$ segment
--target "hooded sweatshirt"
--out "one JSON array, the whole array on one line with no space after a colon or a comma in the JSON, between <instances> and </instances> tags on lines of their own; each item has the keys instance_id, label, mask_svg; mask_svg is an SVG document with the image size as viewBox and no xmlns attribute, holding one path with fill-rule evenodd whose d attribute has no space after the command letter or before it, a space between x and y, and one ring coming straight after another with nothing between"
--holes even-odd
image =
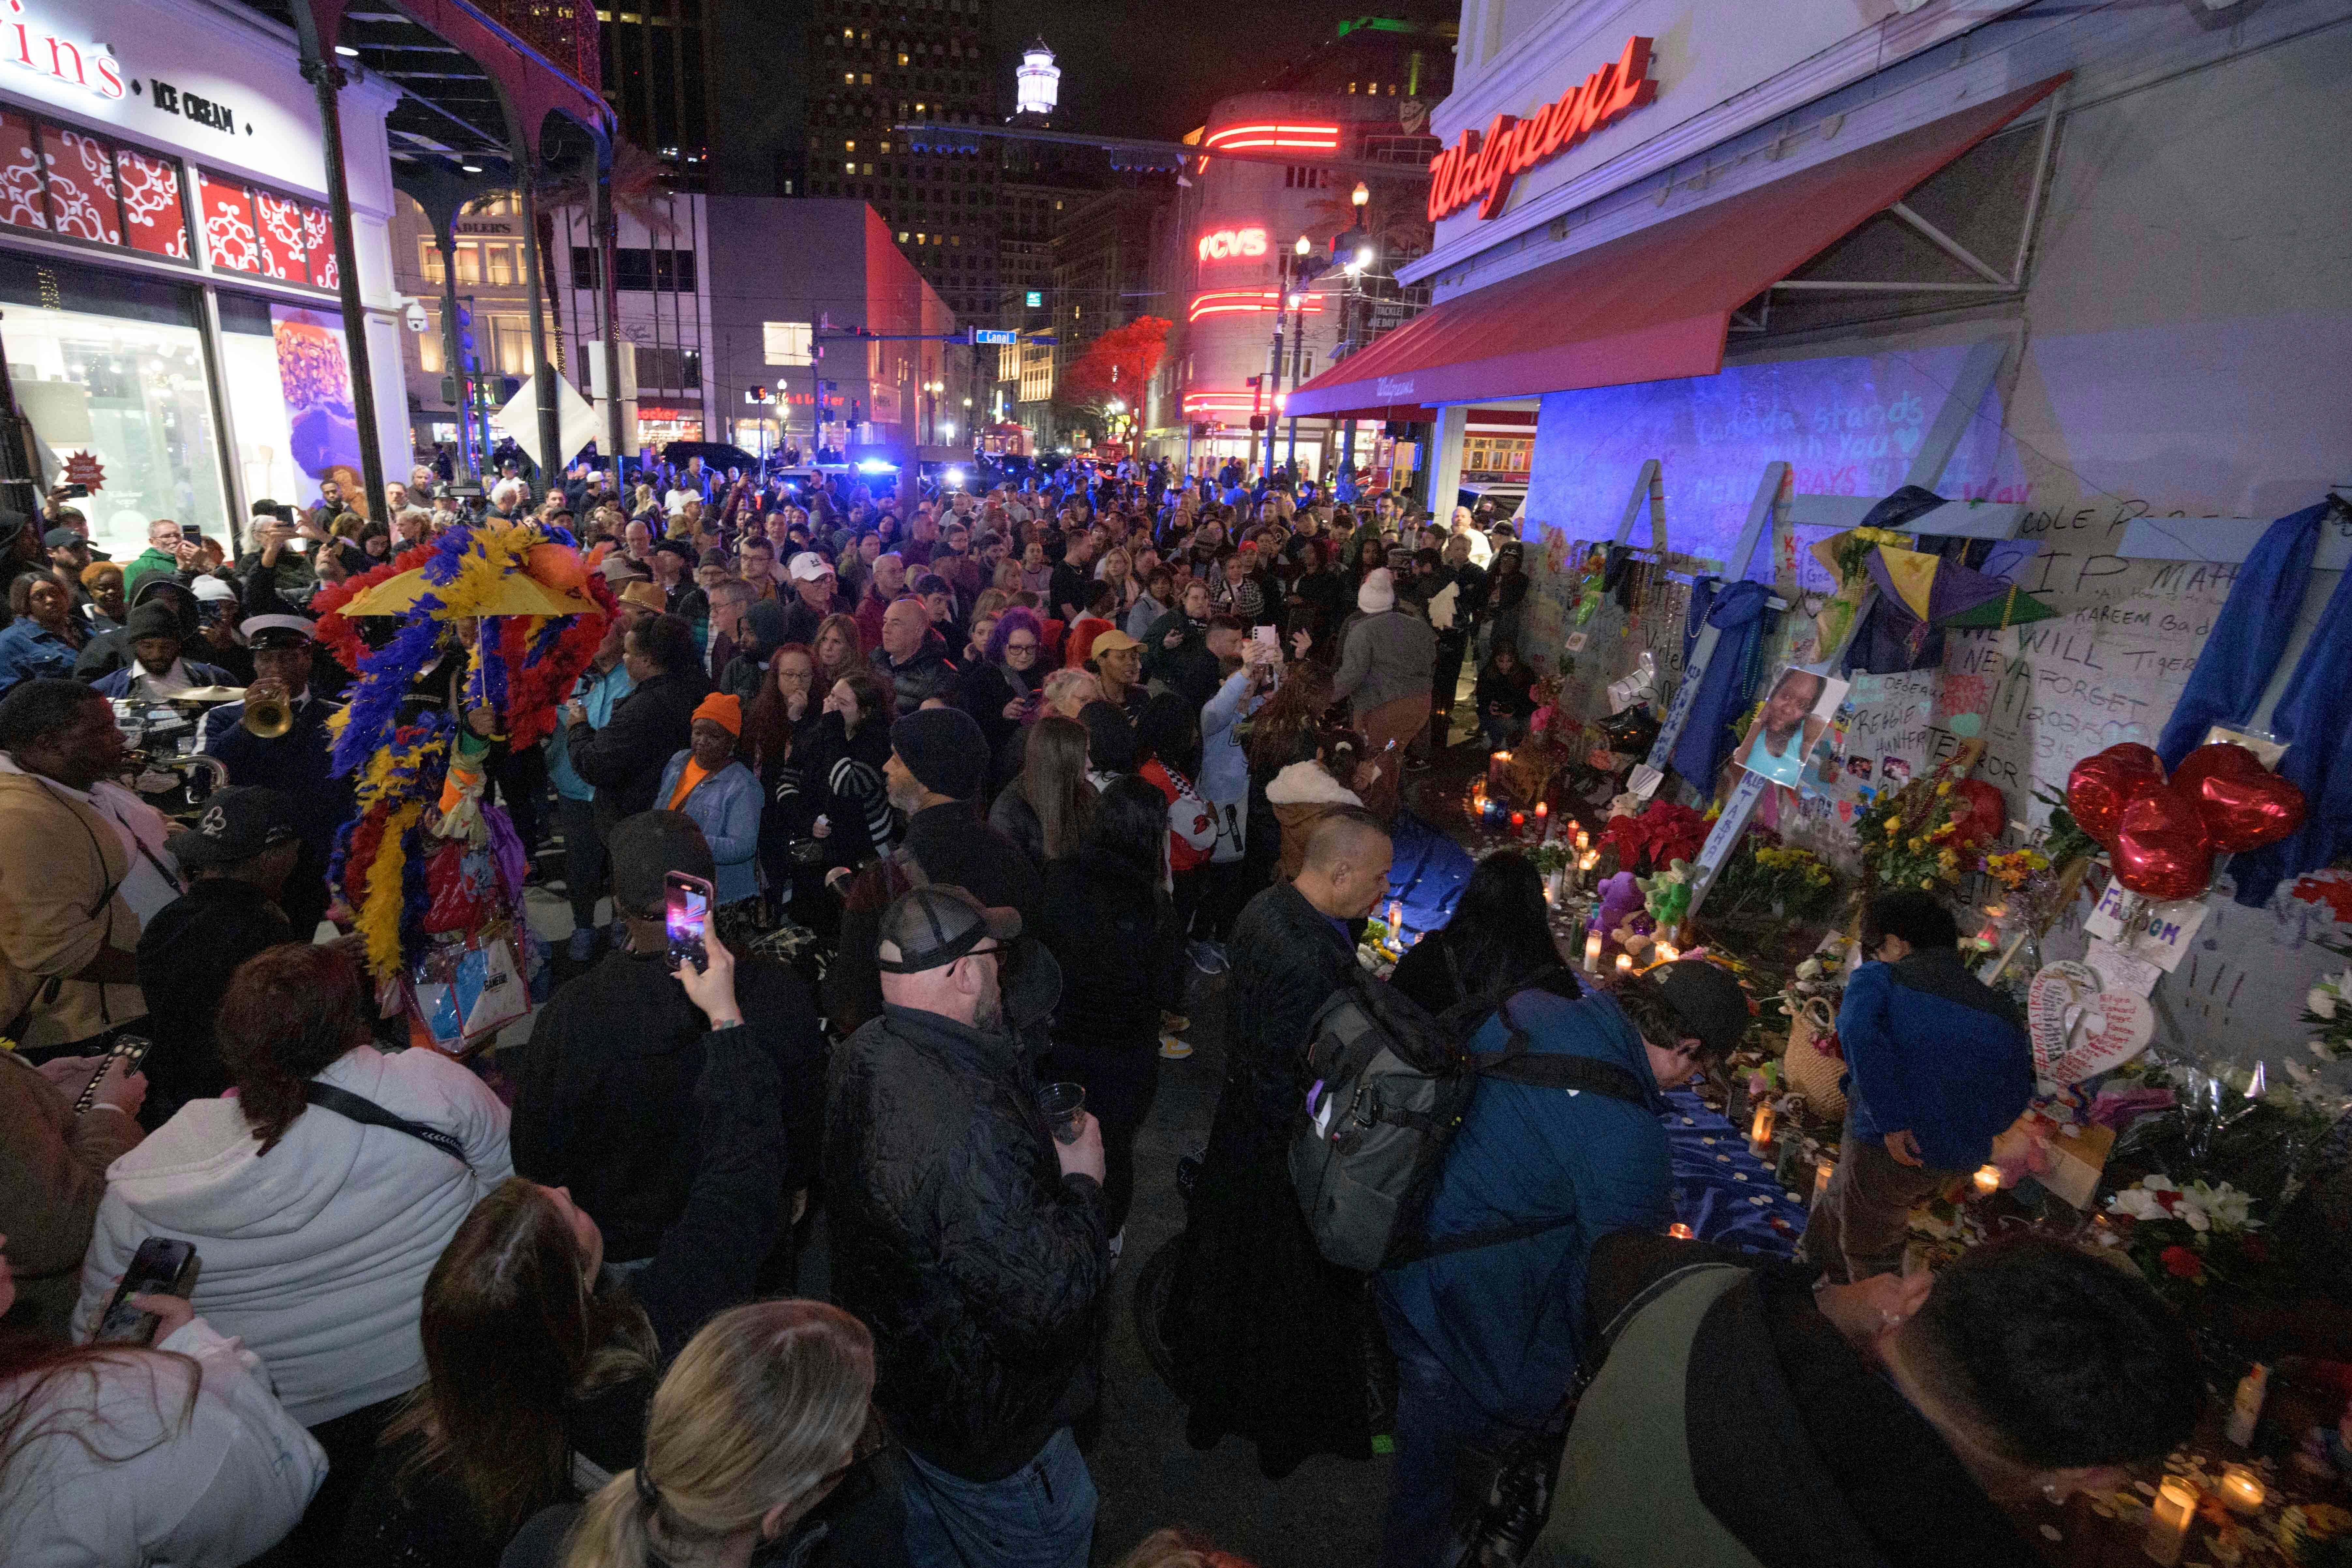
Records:
<instances>
[{"instance_id":1,"label":"hooded sweatshirt","mask_svg":"<svg viewBox=\"0 0 2352 1568\"><path fill-rule=\"evenodd\" d=\"M1361 806L1360 797L1339 784L1320 762L1309 760L1286 765L1266 785L1265 795L1279 823L1280 871L1285 881L1294 879L1303 867L1307 842L1318 820L1340 805Z\"/></svg>"},{"instance_id":2,"label":"hooded sweatshirt","mask_svg":"<svg viewBox=\"0 0 2352 1568\"><path fill-rule=\"evenodd\" d=\"M111 1167L84 1268L73 1337L85 1339L142 1240L156 1235L194 1242L200 1268L192 1303L212 1325L263 1358L287 1411L308 1427L411 1390L426 1378L418 1325L425 1278L472 1205L511 1173L508 1110L467 1068L426 1048L385 1054L361 1045L325 1068L315 1079L359 1095L399 1117L454 1134L465 1152L467 1166L412 1134L362 1124L320 1107L306 1107L266 1157L234 1099L194 1100Z\"/></svg>"}]
</instances>

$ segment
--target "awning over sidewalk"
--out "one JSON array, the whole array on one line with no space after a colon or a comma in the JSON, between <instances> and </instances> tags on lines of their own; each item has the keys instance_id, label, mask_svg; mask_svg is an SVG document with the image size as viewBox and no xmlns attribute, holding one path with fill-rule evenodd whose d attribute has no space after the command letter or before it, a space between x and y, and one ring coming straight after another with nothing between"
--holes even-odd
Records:
<instances>
[{"instance_id":1,"label":"awning over sidewalk","mask_svg":"<svg viewBox=\"0 0 2352 1568\"><path fill-rule=\"evenodd\" d=\"M1721 367L1730 311L1784 278L2047 96L2064 80L2058 77L1426 310L1416 319L1293 391L1283 410L1286 416L1412 418L1428 405L1717 374Z\"/></svg>"}]
</instances>

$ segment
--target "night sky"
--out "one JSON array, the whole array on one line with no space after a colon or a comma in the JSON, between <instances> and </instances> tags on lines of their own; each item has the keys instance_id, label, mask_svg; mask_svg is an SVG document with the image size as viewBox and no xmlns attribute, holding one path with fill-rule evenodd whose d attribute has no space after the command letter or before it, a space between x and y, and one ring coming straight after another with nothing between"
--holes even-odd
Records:
<instances>
[{"instance_id":1,"label":"night sky","mask_svg":"<svg viewBox=\"0 0 2352 1568\"><path fill-rule=\"evenodd\" d=\"M1055 53L1063 73L1055 129L1173 139L1200 125L1209 107L1220 98L1258 86L1274 69L1334 33L1340 20L1379 9L1360 0L995 0L996 34L1007 68L1003 91L1010 110L1010 67L1017 62L1019 47L1041 33Z\"/></svg>"}]
</instances>

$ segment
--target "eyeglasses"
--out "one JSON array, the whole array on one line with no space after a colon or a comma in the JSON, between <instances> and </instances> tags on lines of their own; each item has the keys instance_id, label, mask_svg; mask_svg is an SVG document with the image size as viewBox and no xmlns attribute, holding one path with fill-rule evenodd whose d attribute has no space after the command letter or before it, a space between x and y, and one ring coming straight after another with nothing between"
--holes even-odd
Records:
<instances>
[{"instance_id":1,"label":"eyeglasses","mask_svg":"<svg viewBox=\"0 0 2352 1568\"><path fill-rule=\"evenodd\" d=\"M1029 641L1007 641L1006 652L1034 652L1039 645L1034 640Z\"/></svg>"}]
</instances>

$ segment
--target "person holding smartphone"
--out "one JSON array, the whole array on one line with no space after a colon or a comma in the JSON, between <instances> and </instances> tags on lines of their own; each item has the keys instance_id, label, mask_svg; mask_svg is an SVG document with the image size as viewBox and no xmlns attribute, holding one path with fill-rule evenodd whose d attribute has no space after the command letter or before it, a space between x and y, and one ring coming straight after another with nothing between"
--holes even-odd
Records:
<instances>
[{"instance_id":1,"label":"person holding smartphone","mask_svg":"<svg viewBox=\"0 0 2352 1568\"><path fill-rule=\"evenodd\" d=\"M0 1052L0 1206L16 1238L9 1250L16 1273L16 1292L42 1332L60 1339L66 1334L109 1164L139 1143L143 1135L136 1117L148 1089L145 1078L113 1055L58 1057L35 1067L16 1052ZM92 1089L89 1108L77 1114L75 1098Z\"/></svg>"},{"instance_id":2,"label":"person holding smartphone","mask_svg":"<svg viewBox=\"0 0 2352 1568\"><path fill-rule=\"evenodd\" d=\"M26 1334L0 1341L0 1411L13 1415L0 1433L0 1535L11 1563L167 1563L188 1565L242 1564L279 1542L299 1521L327 1471L326 1455L278 1401L259 1357L207 1324L181 1295L140 1293L128 1300L156 1321L148 1342L74 1345ZM11 1259L23 1256L24 1239L0 1237L0 1316L18 1300Z\"/></svg>"}]
</instances>

